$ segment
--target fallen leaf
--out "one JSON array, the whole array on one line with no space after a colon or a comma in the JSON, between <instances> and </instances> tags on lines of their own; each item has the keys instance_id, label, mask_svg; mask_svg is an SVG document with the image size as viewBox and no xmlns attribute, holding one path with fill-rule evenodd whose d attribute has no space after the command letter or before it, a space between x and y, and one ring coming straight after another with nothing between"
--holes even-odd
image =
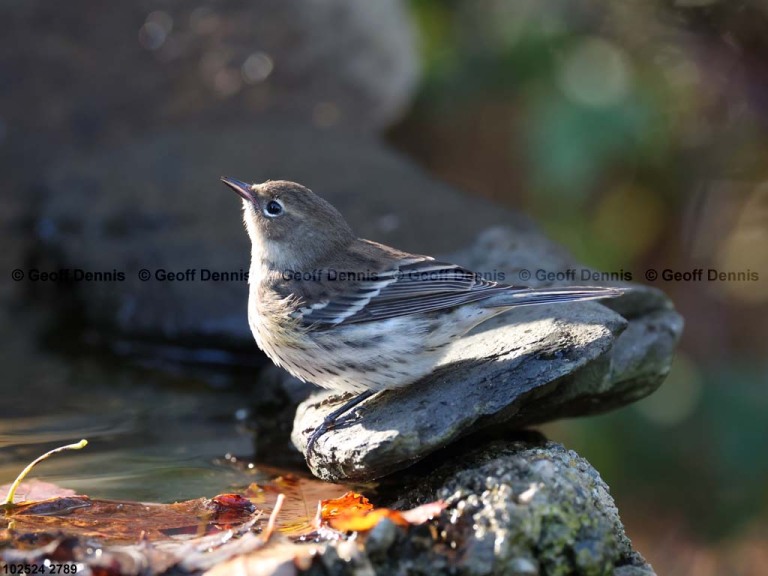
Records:
<instances>
[{"instance_id":1,"label":"fallen leaf","mask_svg":"<svg viewBox=\"0 0 768 576\"><path fill-rule=\"evenodd\" d=\"M281 474L269 483L263 484L252 483L243 494L268 515L274 507L279 494L283 494L285 498L277 524L277 531L286 536L297 537L312 533L317 527L312 523L317 511L318 502L333 498L340 493L344 492L349 489L342 485L324 482L291 474Z\"/></svg>"},{"instance_id":2,"label":"fallen leaf","mask_svg":"<svg viewBox=\"0 0 768 576\"><path fill-rule=\"evenodd\" d=\"M18 492L26 501L7 508L0 520L0 562L13 562L42 566L48 561L67 561L82 564L96 573L163 573L171 569L182 573L212 570L218 574L234 574L238 570L260 575L269 566L289 573L308 568L330 540L346 539L346 531L367 532L385 517L400 525L423 522L441 509L439 503L405 512L374 508L366 497L345 487L282 472L269 482L250 485L243 493L232 493L171 504L159 504L93 499L53 485L32 480L21 485Z\"/></svg>"},{"instance_id":3,"label":"fallen leaf","mask_svg":"<svg viewBox=\"0 0 768 576\"><path fill-rule=\"evenodd\" d=\"M445 508L445 504L441 501L429 503L407 511L400 511L383 508L374 508L364 496L353 492L349 492L337 499L323 501L321 508L321 519L327 522L334 529L343 532L368 532L385 517L397 525L404 526L422 524L437 515Z\"/></svg>"},{"instance_id":4,"label":"fallen leaf","mask_svg":"<svg viewBox=\"0 0 768 576\"><path fill-rule=\"evenodd\" d=\"M384 508L380 508L364 513L349 513L341 514L329 520L329 524L335 529L342 532L367 532L374 528L383 518L387 518L396 524L403 526L407 526L408 524L399 512Z\"/></svg>"},{"instance_id":5,"label":"fallen leaf","mask_svg":"<svg viewBox=\"0 0 768 576\"><path fill-rule=\"evenodd\" d=\"M252 512L256 509L250 500L237 494L222 494L212 498L212 503L221 511L230 511L234 510Z\"/></svg>"},{"instance_id":6,"label":"fallen leaf","mask_svg":"<svg viewBox=\"0 0 768 576\"><path fill-rule=\"evenodd\" d=\"M348 492L338 498L321 501L321 520L327 521L337 516L345 514L359 514L373 510L373 506L366 497L358 493L352 492Z\"/></svg>"},{"instance_id":7,"label":"fallen leaf","mask_svg":"<svg viewBox=\"0 0 768 576\"><path fill-rule=\"evenodd\" d=\"M244 523L261 514L252 504L250 509L240 507L235 510L222 507L221 503L202 498L173 504L148 504L133 502L91 499L85 496L72 496L20 504L6 514L4 520L13 521L14 531L19 534L38 533L64 534L81 538L97 538L104 543L115 544L129 544L144 540L157 540L186 535L190 537L219 532Z\"/></svg>"}]
</instances>

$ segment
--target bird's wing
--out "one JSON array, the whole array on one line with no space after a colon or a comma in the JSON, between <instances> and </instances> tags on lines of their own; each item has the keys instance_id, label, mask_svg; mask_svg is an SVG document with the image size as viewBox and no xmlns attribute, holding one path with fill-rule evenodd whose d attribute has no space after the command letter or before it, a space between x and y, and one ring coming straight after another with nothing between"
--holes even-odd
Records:
<instances>
[{"instance_id":1,"label":"bird's wing","mask_svg":"<svg viewBox=\"0 0 768 576\"><path fill-rule=\"evenodd\" d=\"M372 321L413 314L425 313L457 306L486 298L497 292L512 290L510 286L483 279L480 275L456 265L425 258L403 260L392 268L352 283L343 283L344 289L336 292L310 306L300 308L297 313L304 325L331 326Z\"/></svg>"}]
</instances>

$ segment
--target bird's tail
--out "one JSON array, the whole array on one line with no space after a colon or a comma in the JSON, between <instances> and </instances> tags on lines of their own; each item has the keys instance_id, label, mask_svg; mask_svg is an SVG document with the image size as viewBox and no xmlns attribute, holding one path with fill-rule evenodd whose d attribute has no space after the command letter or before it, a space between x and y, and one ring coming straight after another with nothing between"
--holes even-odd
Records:
<instances>
[{"instance_id":1,"label":"bird's tail","mask_svg":"<svg viewBox=\"0 0 768 576\"><path fill-rule=\"evenodd\" d=\"M585 287L575 286L570 287L526 288L512 287L489 298L482 303L489 307L511 307L581 301L618 297L626 293L629 289L612 287Z\"/></svg>"}]
</instances>

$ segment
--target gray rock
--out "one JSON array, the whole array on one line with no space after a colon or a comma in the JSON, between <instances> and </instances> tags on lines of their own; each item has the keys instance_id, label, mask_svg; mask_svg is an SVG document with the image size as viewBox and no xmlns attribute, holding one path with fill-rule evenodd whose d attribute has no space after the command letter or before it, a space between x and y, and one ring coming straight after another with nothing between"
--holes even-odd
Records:
<instances>
[{"instance_id":1,"label":"gray rock","mask_svg":"<svg viewBox=\"0 0 768 576\"><path fill-rule=\"evenodd\" d=\"M464 576L483 576L497 574L516 576L595 576L612 574L626 576L655 576L652 567L632 548L608 488L593 467L581 457L558 444L540 439L484 441L480 448L470 439L453 446L450 453L440 453L400 476L392 486L382 485L379 489L384 505L398 509L408 508L441 499L447 508L427 525L403 529L386 522L377 526L356 549L348 546L349 542L330 542L320 552L319 563L332 574L342 575L364 573L389 574L458 574ZM387 490L395 493L394 500L386 501ZM310 568L306 574L318 573Z\"/></svg>"},{"instance_id":2,"label":"gray rock","mask_svg":"<svg viewBox=\"0 0 768 576\"><path fill-rule=\"evenodd\" d=\"M599 303L585 303L525 308L499 316L455 344L446 360L449 364L408 389L378 394L360 405L352 416L317 440L316 449L308 458L308 465L320 478L370 480L403 468L456 439L484 427L502 422L512 429L562 418L592 414L618 408L651 393L662 383L669 370L674 349L682 329L682 320L661 291L633 284L633 290L620 298ZM504 273L506 280L514 283L522 270L557 272L582 268L538 232L529 229L494 229L484 233L471 248L454 255L453 260L482 272ZM316 426L345 400L330 393L320 393L301 403L296 415L292 437L294 445L305 454L307 439ZM543 285L533 279L530 284Z\"/></svg>"},{"instance_id":3,"label":"gray rock","mask_svg":"<svg viewBox=\"0 0 768 576\"><path fill-rule=\"evenodd\" d=\"M251 249L243 227L239 198L218 181L223 174L253 181L286 178L307 184L338 207L360 235L410 250L430 253L445 252L466 245L488 224L510 223L520 228L530 226L525 220L431 180L419 169L372 139L275 122L262 122L258 129L171 131L101 153L74 155L61 161L46 180L47 197L43 203L38 224L48 270L62 267L125 272L125 282L78 282L65 291L54 285L54 298L74 291L89 324L101 327L110 338L121 337L153 342L194 343L256 351L246 320L247 287L245 281L201 282L201 269L235 273L248 270ZM184 274L188 269L197 270L196 278L162 282L153 275L159 270ZM151 279L143 283L136 278L142 268L150 271ZM205 353L215 360L214 351Z\"/></svg>"},{"instance_id":4,"label":"gray rock","mask_svg":"<svg viewBox=\"0 0 768 576\"><path fill-rule=\"evenodd\" d=\"M583 280L585 276L598 272L576 262L566 251L533 228L495 228L484 233L468 248L452 256L452 260L481 271L500 271L505 273L508 281L542 287L554 285L607 285L628 286L633 289L620 298L606 300L601 303L617 312L629 321L627 328L620 336L611 352L610 372L604 380L604 395L597 389L588 403L569 407L569 413L563 416L601 412L633 402L653 392L663 381L669 371L675 347L683 329L683 320L665 294L659 289L634 283L607 279ZM557 275L571 273L571 279L552 281L539 281L535 275L540 271ZM524 269L532 274L528 281L519 276ZM632 280L624 271L618 271L625 279Z\"/></svg>"},{"instance_id":5,"label":"gray rock","mask_svg":"<svg viewBox=\"0 0 768 576\"><path fill-rule=\"evenodd\" d=\"M445 540L455 552L457 573L471 575L500 574L550 575L653 574L653 570L631 546L608 488L598 473L587 461L557 443L541 441L493 441L478 448L470 439L451 449L451 454L436 454L410 475L398 479L397 500L389 505L408 507L436 499L443 499L449 505L437 521Z\"/></svg>"}]
</instances>

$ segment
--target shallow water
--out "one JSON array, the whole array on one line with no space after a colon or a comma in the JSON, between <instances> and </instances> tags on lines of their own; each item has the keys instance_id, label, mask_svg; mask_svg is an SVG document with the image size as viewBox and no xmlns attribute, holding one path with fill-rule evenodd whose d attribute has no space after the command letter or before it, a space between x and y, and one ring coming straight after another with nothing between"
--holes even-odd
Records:
<instances>
[{"instance_id":1,"label":"shallow water","mask_svg":"<svg viewBox=\"0 0 768 576\"><path fill-rule=\"evenodd\" d=\"M173 377L137 368L120 359L101 360L52 356L44 359L54 367L44 372L51 375L49 382L25 389L24 382L4 381L3 395L13 400L3 403L3 417L0 421L0 485L10 483L25 465L47 450L85 438L90 442L84 450L63 452L38 465L30 476L94 497L143 501L169 502L229 492L267 478L256 470L241 469L230 464L225 457L230 454L248 459L253 452L253 432L243 425L244 408L247 404L243 390L234 388L215 389L194 378Z\"/></svg>"}]
</instances>

